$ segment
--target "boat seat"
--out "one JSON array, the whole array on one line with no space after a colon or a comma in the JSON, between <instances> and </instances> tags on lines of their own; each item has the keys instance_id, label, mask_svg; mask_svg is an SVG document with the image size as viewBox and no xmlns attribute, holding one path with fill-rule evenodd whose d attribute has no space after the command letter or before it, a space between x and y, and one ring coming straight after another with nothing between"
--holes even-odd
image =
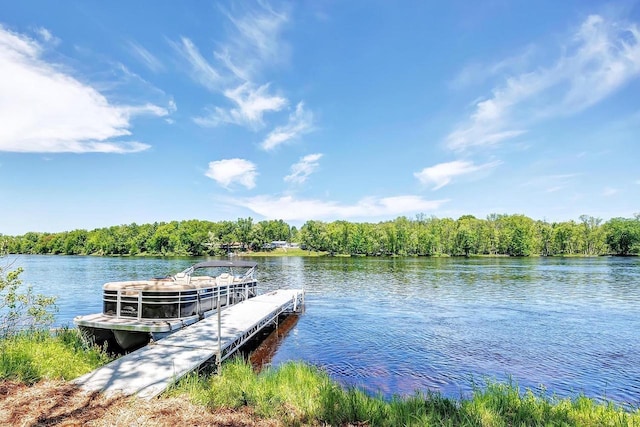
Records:
<instances>
[{"instance_id":1,"label":"boat seat","mask_svg":"<svg viewBox=\"0 0 640 427\"><path fill-rule=\"evenodd\" d=\"M221 273L216 279L216 283L219 285L224 285L233 283L234 276L233 276L228 273Z\"/></svg>"}]
</instances>

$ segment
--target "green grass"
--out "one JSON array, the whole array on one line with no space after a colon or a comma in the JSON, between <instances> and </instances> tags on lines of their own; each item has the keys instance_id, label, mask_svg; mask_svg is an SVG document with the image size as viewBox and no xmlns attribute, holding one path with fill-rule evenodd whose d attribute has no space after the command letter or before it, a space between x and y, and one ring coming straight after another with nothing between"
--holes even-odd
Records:
<instances>
[{"instance_id":1,"label":"green grass","mask_svg":"<svg viewBox=\"0 0 640 427\"><path fill-rule=\"evenodd\" d=\"M4 380L9 379L31 384L43 379L57 379L70 380L88 372L106 363L110 360L109 356L98 347L89 348L82 342L79 332L75 329L66 328L52 334L48 331L36 331L26 332L0 340L0 379Z\"/></svg>"},{"instance_id":2,"label":"green grass","mask_svg":"<svg viewBox=\"0 0 640 427\"><path fill-rule=\"evenodd\" d=\"M292 362L275 369L267 369L258 374L254 373L249 363L237 359L224 364L220 375L200 377L193 374L182 380L169 391L168 395L187 395L189 399L212 409L250 407L260 416L279 419L286 425L324 424L333 425L360 424L375 426L592 426L640 426L640 411L628 412L611 403L599 403L583 396L562 399L543 395L535 395L530 391L523 392L514 384L488 383L485 387L476 389L471 398L459 400L446 398L437 393L419 393L405 398L395 397L388 401L379 396L372 396L358 389L344 389L330 379L324 372L302 363Z\"/></svg>"},{"instance_id":3,"label":"green grass","mask_svg":"<svg viewBox=\"0 0 640 427\"><path fill-rule=\"evenodd\" d=\"M521 390L512 383L490 383L476 388L471 397L459 400L446 398L437 393L417 393L411 396L386 400L379 396L372 396L356 388L345 389L330 379L326 373L312 366L298 362L291 362L276 368L268 368L256 375L249 363L241 359L235 359L224 363L220 375L199 376L192 374L184 378L167 392L168 396L184 395L194 402L212 409L250 407L258 416L279 420L286 426L311 425L429 426L640 426L640 410L628 411L610 402L601 403L583 396L561 398ZM0 340L0 379L10 379L30 383L43 379L72 379L107 363L110 359L101 349L85 347L76 329L64 329L53 335L47 331L26 333Z\"/></svg>"},{"instance_id":4,"label":"green grass","mask_svg":"<svg viewBox=\"0 0 640 427\"><path fill-rule=\"evenodd\" d=\"M296 256L297 257L311 257L326 256L327 254L326 252L322 252L305 250L298 248L277 248L270 251L248 252L241 252L237 255L244 256L276 257Z\"/></svg>"},{"instance_id":5,"label":"green grass","mask_svg":"<svg viewBox=\"0 0 640 427\"><path fill-rule=\"evenodd\" d=\"M256 375L251 365L241 359L234 359L223 364L221 375L200 376L191 373L166 393L171 396L186 394L192 402L204 405L212 409L222 407L236 409L245 406L253 408L257 415L268 418L276 418L283 421L286 425L299 425L320 418L322 408L317 391L329 386L329 378L312 367L304 364L291 362L278 369L267 369Z\"/></svg>"}]
</instances>

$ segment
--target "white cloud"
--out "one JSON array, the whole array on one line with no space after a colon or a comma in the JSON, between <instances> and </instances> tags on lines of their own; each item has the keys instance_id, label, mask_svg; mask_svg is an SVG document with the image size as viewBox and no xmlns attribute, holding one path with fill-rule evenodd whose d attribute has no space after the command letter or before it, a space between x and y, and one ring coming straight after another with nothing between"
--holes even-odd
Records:
<instances>
[{"instance_id":1,"label":"white cloud","mask_svg":"<svg viewBox=\"0 0 640 427\"><path fill-rule=\"evenodd\" d=\"M130 121L133 116L143 114L163 116L169 114L167 110L152 104L137 106L126 105L122 106L111 104L105 96L88 84L80 81L66 71L58 64L52 64L40 59L44 49L35 41L23 35L9 31L0 25L0 115L3 123L0 127L0 151L27 152L73 152L78 153L91 152L124 153L146 150L150 145L135 141L112 141L113 138L131 135Z\"/></svg>"},{"instance_id":2,"label":"white cloud","mask_svg":"<svg viewBox=\"0 0 640 427\"><path fill-rule=\"evenodd\" d=\"M280 145L297 138L302 135L313 131L313 113L304 109L304 105L301 101L297 106L295 111L289 116L289 120L287 124L283 126L279 126L269 133L260 146L265 150L271 150Z\"/></svg>"},{"instance_id":3,"label":"white cloud","mask_svg":"<svg viewBox=\"0 0 640 427\"><path fill-rule=\"evenodd\" d=\"M606 197L610 197L620 193L620 190L615 188L609 187L605 187L603 190L602 195Z\"/></svg>"},{"instance_id":4,"label":"white cloud","mask_svg":"<svg viewBox=\"0 0 640 427\"><path fill-rule=\"evenodd\" d=\"M175 108L175 104L170 101L168 107L168 109L157 105L148 103L144 105L134 106L127 106L119 107L130 116L135 115L145 115L145 114L158 116L161 117L168 115L171 109Z\"/></svg>"},{"instance_id":5,"label":"white cloud","mask_svg":"<svg viewBox=\"0 0 640 427\"><path fill-rule=\"evenodd\" d=\"M214 180L223 187L228 188L234 182L244 186L248 189L255 188L255 181L257 174L257 168L255 164L245 159L233 158L235 159L227 159L209 162L209 168L205 174L208 177Z\"/></svg>"},{"instance_id":6,"label":"white cloud","mask_svg":"<svg viewBox=\"0 0 640 427\"><path fill-rule=\"evenodd\" d=\"M130 52L147 67L147 68L156 73L164 70L164 66L161 61L156 58L153 54L146 49L140 45L132 41L131 40L128 44Z\"/></svg>"},{"instance_id":7,"label":"white cloud","mask_svg":"<svg viewBox=\"0 0 640 427\"><path fill-rule=\"evenodd\" d=\"M60 40L52 34L49 30L43 27L39 27L35 29L36 32L41 38L44 42L52 45L56 45L60 43Z\"/></svg>"},{"instance_id":8,"label":"white cloud","mask_svg":"<svg viewBox=\"0 0 640 427\"><path fill-rule=\"evenodd\" d=\"M285 182L291 182L296 184L300 184L304 183L311 174L316 171L319 166L318 162L323 155L324 154L318 153L305 156L296 163L291 166L291 174L284 177Z\"/></svg>"},{"instance_id":9,"label":"white cloud","mask_svg":"<svg viewBox=\"0 0 640 427\"><path fill-rule=\"evenodd\" d=\"M331 219L342 218L371 218L395 216L436 210L443 204L448 200L426 200L419 196L411 195L404 195L384 198L372 197L365 198L352 205L347 205L336 202L311 199L296 199L291 196L276 197L263 195L250 198L229 199L229 203L246 208L266 218L277 218L285 220Z\"/></svg>"},{"instance_id":10,"label":"white cloud","mask_svg":"<svg viewBox=\"0 0 640 427\"><path fill-rule=\"evenodd\" d=\"M229 89L224 91L224 95L236 104L238 108L233 108L228 110L218 107L214 107L214 111L209 117L198 117L193 120L201 126L217 126L224 123L243 125L256 129L264 125L263 117L265 113L279 111L287 105L287 99L283 97L268 94L269 83L256 88L251 83L247 82L234 89Z\"/></svg>"},{"instance_id":11,"label":"white cloud","mask_svg":"<svg viewBox=\"0 0 640 427\"><path fill-rule=\"evenodd\" d=\"M168 111L172 113L177 111L177 104L176 104L174 99L172 98L171 98L168 103Z\"/></svg>"},{"instance_id":12,"label":"white cloud","mask_svg":"<svg viewBox=\"0 0 640 427\"><path fill-rule=\"evenodd\" d=\"M567 44L563 54L552 65L545 68L540 67L508 78L500 85L493 89L491 97L476 103L475 110L466 121L462 123L445 138L446 146L453 150L463 150L476 146L490 146L521 135L527 131L523 128L549 118L577 113L603 100L640 74L640 31L636 25L610 21L593 14L585 20Z\"/></svg>"},{"instance_id":13,"label":"white cloud","mask_svg":"<svg viewBox=\"0 0 640 427\"><path fill-rule=\"evenodd\" d=\"M422 184L427 185L434 184L433 190L437 190L450 183L453 178L455 177L493 168L502 163L497 161L477 165L472 162L468 161L457 160L457 161L442 163L426 168L419 172L413 174Z\"/></svg>"},{"instance_id":14,"label":"white cloud","mask_svg":"<svg viewBox=\"0 0 640 427\"><path fill-rule=\"evenodd\" d=\"M172 43L175 49L187 60L191 67L191 72L193 79L207 88L213 91L218 91L220 90L225 79L221 75L200 53L198 49L191 40L185 37L181 37L181 44L176 43Z\"/></svg>"}]
</instances>

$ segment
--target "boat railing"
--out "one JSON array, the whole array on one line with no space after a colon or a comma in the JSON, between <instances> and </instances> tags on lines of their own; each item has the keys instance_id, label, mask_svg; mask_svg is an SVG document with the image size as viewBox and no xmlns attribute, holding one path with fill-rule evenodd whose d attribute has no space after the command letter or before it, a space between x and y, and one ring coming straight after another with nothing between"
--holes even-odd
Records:
<instances>
[{"instance_id":1,"label":"boat railing","mask_svg":"<svg viewBox=\"0 0 640 427\"><path fill-rule=\"evenodd\" d=\"M195 264L175 275L174 278L183 278L186 276L191 276L197 269L214 268L224 268L229 269L230 273L235 276L236 274L234 269L248 269L241 275L237 275L242 279L254 279L254 276L257 265L257 263L249 261L207 261Z\"/></svg>"},{"instance_id":2,"label":"boat railing","mask_svg":"<svg viewBox=\"0 0 640 427\"><path fill-rule=\"evenodd\" d=\"M201 316L208 311L213 310L217 307L219 301L222 307L233 304L256 295L256 283L247 281L235 281L231 278L230 283L225 285L220 284L216 286L183 290L151 291L128 289L111 290L105 289L103 296L103 314L125 319L149 320L158 319L178 319L197 315Z\"/></svg>"}]
</instances>

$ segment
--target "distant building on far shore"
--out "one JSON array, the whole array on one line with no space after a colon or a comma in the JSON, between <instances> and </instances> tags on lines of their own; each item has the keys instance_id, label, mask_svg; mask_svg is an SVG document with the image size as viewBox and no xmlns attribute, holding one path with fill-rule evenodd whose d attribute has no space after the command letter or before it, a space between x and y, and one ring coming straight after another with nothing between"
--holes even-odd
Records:
<instances>
[{"instance_id":1,"label":"distant building on far shore","mask_svg":"<svg viewBox=\"0 0 640 427\"><path fill-rule=\"evenodd\" d=\"M272 241L272 242L264 244L263 248L266 249L275 249L279 248L283 249L294 248L298 248L300 247L299 243L292 243L285 241Z\"/></svg>"}]
</instances>

